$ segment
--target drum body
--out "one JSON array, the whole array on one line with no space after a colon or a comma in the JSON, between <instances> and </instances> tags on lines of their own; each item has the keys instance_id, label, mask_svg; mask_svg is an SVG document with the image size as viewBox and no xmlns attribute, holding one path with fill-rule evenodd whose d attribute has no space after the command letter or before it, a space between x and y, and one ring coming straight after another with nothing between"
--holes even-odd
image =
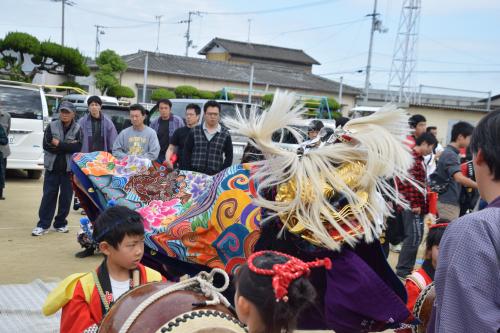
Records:
<instances>
[{"instance_id":1,"label":"drum body","mask_svg":"<svg viewBox=\"0 0 500 333\"><path fill-rule=\"evenodd\" d=\"M422 290L419 296L416 301L413 312L415 316L419 318L422 323L415 328L413 332L420 333L425 333L430 320L433 306L435 299L435 288L433 282L426 287Z\"/></svg>"},{"instance_id":2,"label":"drum body","mask_svg":"<svg viewBox=\"0 0 500 333\"><path fill-rule=\"evenodd\" d=\"M119 332L127 320L136 309L143 308L137 318L126 332L132 333L167 332L246 332L245 328L236 318L227 307L221 304L215 305L205 305L206 297L200 293L190 290L178 290L163 296L148 306L144 306L145 300L166 288L171 287L174 283L154 282L137 287L120 297L103 319L98 332L115 333Z\"/></svg>"}]
</instances>

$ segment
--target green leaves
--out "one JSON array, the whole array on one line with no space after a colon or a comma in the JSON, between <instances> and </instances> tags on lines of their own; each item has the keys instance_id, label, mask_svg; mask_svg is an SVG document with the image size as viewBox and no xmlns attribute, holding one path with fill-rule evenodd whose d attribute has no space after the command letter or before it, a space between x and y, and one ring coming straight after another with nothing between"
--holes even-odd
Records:
<instances>
[{"instance_id":1,"label":"green leaves","mask_svg":"<svg viewBox=\"0 0 500 333\"><path fill-rule=\"evenodd\" d=\"M86 64L86 59L76 48L65 47L50 41L41 42L35 37L26 33L18 32L9 32L0 43L0 52L11 51L16 57L3 55L2 66L0 64L0 69L4 68L3 73L15 79L30 82L36 74L45 71L54 74L66 74L78 76L86 76L90 74L90 70ZM21 70L23 64L25 60L25 55L30 55L32 62L36 65L30 73L26 73Z\"/></svg>"},{"instance_id":2,"label":"green leaves","mask_svg":"<svg viewBox=\"0 0 500 333\"><path fill-rule=\"evenodd\" d=\"M40 51L40 43L37 38L26 33L18 32L9 32L3 40L2 45L2 50L11 50L15 52L27 53L34 55L38 54Z\"/></svg>"},{"instance_id":3,"label":"green leaves","mask_svg":"<svg viewBox=\"0 0 500 333\"><path fill-rule=\"evenodd\" d=\"M152 91L151 100L156 101L158 101L162 99L169 99L176 98L176 94L173 92L164 88L159 88Z\"/></svg>"},{"instance_id":4,"label":"green leaves","mask_svg":"<svg viewBox=\"0 0 500 333\"><path fill-rule=\"evenodd\" d=\"M186 85L182 85L175 88L175 95L179 98L195 98L197 97L199 93L198 89L192 86Z\"/></svg>"},{"instance_id":5,"label":"green leaves","mask_svg":"<svg viewBox=\"0 0 500 333\"><path fill-rule=\"evenodd\" d=\"M99 56L96 60L98 66L100 70L105 65L109 66L110 70L115 73L123 73L128 67L124 60L114 51L108 49L101 52Z\"/></svg>"},{"instance_id":6,"label":"green leaves","mask_svg":"<svg viewBox=\"0 0 500 333\"><path fill-rule=\"evenodd\" d=\"M95 59L99 69L96 73L95 77L96 81L96 87L104 94L109 94L110 96L121 97L126 97L133 98L135 95L131 89L120 85L116 75L122 73L127 69L127 65L117 53L109 49L101 52L100 55Z\"/></svg>"},{"instance_id":7,"label":"green leaves","mask_svg":"<svg viewBox=\"0 0 500 333\"><path fill-rule=\"evenodd\" d=\"M110 87L107 92L107 96L112 96L118 98L124 97L128 98L132 98L136 97L134 91L130 88L126 86L119 85L115 85L115 86Z\"/></svg>"}]
</instances>

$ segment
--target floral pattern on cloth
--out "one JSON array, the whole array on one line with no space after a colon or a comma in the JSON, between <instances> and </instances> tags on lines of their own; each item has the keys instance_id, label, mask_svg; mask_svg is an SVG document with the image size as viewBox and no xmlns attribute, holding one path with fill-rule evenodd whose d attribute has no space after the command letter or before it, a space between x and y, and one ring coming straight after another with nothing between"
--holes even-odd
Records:
<instances>
[{"instance_id":1,"label":"floral pattern on cloth","mask_svg":"<svg viewBox=\"0 0 500 333\"><path fill-rule=\"evenodd\" d=\"M110 200L138 211L143 216L146 235L146 245L152 250L157 251L179 260L223 269L232 274L237 267L246 261L247 257L252 253L260 234L261 209L252 203L256 195L256 184L251 177L251 167L246 164L234 165L213 176L189 171L177 170L170 172L161 164L130 156L120 160L105 152L74 153L72 166L77 177L87 177L82 183L92 183L86 192L94 198L96 193L102 207Z\"/></svg>"}]
</instances>

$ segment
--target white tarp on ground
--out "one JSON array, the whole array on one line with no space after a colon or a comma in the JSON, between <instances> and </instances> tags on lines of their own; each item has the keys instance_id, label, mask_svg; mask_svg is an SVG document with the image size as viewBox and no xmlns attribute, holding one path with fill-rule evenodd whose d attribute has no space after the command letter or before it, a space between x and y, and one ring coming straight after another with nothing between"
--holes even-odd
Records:
<instances>
[{"instance_id":1,"label":"white tarp on ground","mask_svg":"<svg viewBox=\"0 0 500 333\"><path fill-rule=\"evenodd\" d=\"M46 333L59 332L60 311L54 315L46 317L42 314L41 309L45 299L49 292L57 286L56 282L47 283L38 279L28 284L18 284L0 285L0 333L8 333L17 332L22 333L35 332Z\"/></svg>"}]
</instances>

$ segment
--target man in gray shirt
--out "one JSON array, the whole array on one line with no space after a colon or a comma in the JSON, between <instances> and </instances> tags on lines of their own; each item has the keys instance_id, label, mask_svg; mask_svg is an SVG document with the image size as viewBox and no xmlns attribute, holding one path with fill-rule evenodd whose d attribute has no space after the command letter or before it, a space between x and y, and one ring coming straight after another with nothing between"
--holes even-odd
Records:
<instances>
[{"instance_id":1,"label":"man in gray shirt","mask_svg":"<svg viewBox=\"0 0 500 333\"><path fill-rule=\"evenodd\" d=\"M451 333L468 332L495 333L500 332L500 144L500 110L488 114L480 122L472 135L471 148L476 179L481 197L489 203L488 207L481 211L465 215L449 225L440 244L435 282L436 298L433 316L434 322L430 323L427 332Z\"/></svg>"},{"instance_id":2,"label":"man in gray shirt","mask_svg":"<svg viewBox=\"0 0 500 333\"><path fill-rule=\"evenodd\" d=\"M130 105L130 118L132 126L125 129L119 134L114 143L112 152L115 157L120 159L128 155L134 155L143 158L149 159L153 161L157 159L160 151L160 145L155 131L143 123L146 115L146 110L139 104Z\"/></svg>"},{"instance_id":3,"label":"man in gray shirt","mask_svg":"<svg viewBox=\"0 0 500 333\"><path fill-rule=\"evenodd\" d=\"M446 192L439 194L438 203L438 209L439 217L443 220L452 221L458 218L460 214L460 206L459 202L461 189L462 186L477 188L477 185L474 181L462 174L461 170L459 153L461 149L467 149L469 145L471 136L474 128L471 124L462 121L455 124L452 129L450 144L445 148L437 164L436 173L440 179L449 183Z\"/></svg>"}]
</instances>

